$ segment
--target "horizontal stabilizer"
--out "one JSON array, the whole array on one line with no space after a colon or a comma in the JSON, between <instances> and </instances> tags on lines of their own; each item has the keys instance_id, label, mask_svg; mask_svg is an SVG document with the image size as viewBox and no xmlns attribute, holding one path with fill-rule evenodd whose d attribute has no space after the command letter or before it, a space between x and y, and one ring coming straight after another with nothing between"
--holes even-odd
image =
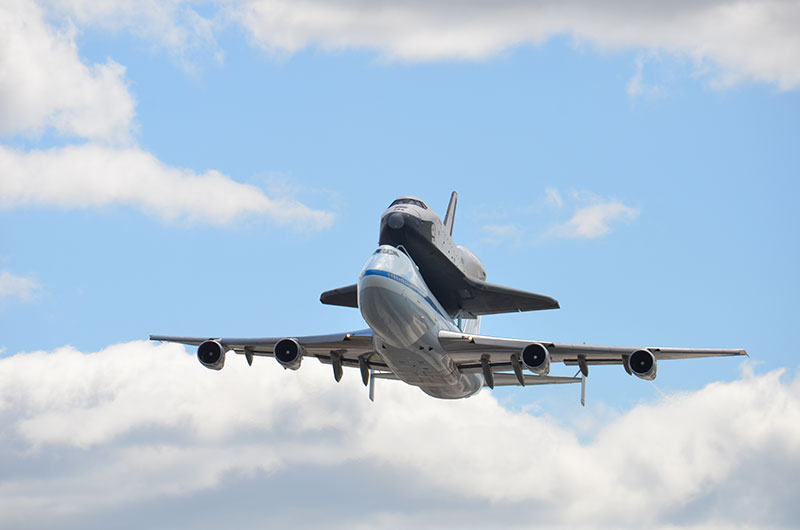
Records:
<instances>
[{"instance_id":1,"label":"horizontal stabilizer","mask_svg":"<svg viewBox=\"0 0 800 530\"><path fill-rule=\"evenodd\" d=\"M323 292L320 296L320 301L324 304L356 308L358 307L357 290L357 284L353 284L347 286L338 288Z\"/></svg>"}]
</instances>

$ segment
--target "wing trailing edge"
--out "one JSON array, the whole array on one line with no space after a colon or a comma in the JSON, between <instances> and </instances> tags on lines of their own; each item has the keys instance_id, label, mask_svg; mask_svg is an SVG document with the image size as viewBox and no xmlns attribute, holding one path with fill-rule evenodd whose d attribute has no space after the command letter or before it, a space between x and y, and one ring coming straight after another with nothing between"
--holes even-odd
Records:
<instances>
[{"instance_id":1,"label":"wing trailing edge","mask_svg":"<svg viewBox=\"0 0 800 530\"><path fill-rule=\"evenodd\" d=\"M462 312L476 317L482 315L554 309L558 309L560 305L556 299L545 295L523 291L503 286L492 284L473 278L462 276L461 280L465 286L458 289L459 297L459 306Z\"/></svg>"}]
</instances>

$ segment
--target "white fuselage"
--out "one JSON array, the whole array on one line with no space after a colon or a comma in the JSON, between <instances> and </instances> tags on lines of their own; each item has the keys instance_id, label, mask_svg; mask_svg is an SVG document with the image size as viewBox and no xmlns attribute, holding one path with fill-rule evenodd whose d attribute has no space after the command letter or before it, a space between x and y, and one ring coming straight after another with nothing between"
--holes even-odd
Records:
<instances>
[{"instance_id":1,"label":"white fuselage","mask_svg":"<svg viewBox=\"0 0 800 530\"><path fill-rule=\"evenodd\" d=\"M398 378L409 384L418 386L425 392L435 397L455 399L467 397L480 391L485 383L482 374L462 374L440 345L438 335L440 330L459 331L429 289L411 258L400 250L389 245L382 245L373 254L364 267L358 281L358 305L363 317L373 331L374 349Z\"/></svg>"}]
</instances>

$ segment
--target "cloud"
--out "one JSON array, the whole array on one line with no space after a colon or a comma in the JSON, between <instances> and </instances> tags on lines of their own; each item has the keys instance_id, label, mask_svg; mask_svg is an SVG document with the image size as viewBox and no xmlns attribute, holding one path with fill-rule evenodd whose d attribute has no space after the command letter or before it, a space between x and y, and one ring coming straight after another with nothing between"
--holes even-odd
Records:
<instances>
[{"instance_id":1,"label":"cloud","mask_svg":"<svg viewBox=\"0 0 800 530\"><path fill-rule=\"evenodd\" d=\"M490 241L505 240L519 240L524 233L524 230L514 224L491 224L482 226L481 230Z\"/></svg>"},{"instance_id":2,"label":"cloud","mask_svg":"<svg viewBox=\"0 0 800 530\"><path fill-rule=\"evenodd\" d=\"M6 73L0 77L0 135L38 134L50 129L64 135L91 142L57 148L20 150L0 145L0 208L34 205L56 206L67 209L95 208L116 205L131 205L166 220L180 220L222 225L246 215L264 216L277 223L304 230L317 230L330 226L334 214L313 209L294 199L269 197L259 188L237 182L217 171L211 170L201 174L166 165L134 143L134 101L128 90L123 67L111 61L103 65L85 65L78 55L74 28L59 32L45 21L45 12L31 1L13 0L0 5L0 70ZM81 21L113 18L159 20L165 24L175 6L158 8L159 2L98 3L75 1L58 3L61 9L76 14Z\"/></svg>"},{"instance_id":3,"label":"cloud","mask_svg":"<svg viewBox=\"0 0 800 530\"><path fill-rule=\"evenodd\" d=\"M545 191L546 195L546 204L553 206L559 209L563 207L563 200L558 190L551 187L547 187Z\"/></svg>"},{"instance_id":4,"label":"cloud","mask_svg":"<svg viewBox=\"0 0 800 530\"><path fill-rule=\"evenodd\" d=\"M565 223L553 226L547 234L552 237L557 237L587 239L599 238L608 235L611 231L610 225L615 222L634 220L639 214L639 210L629 207L618 201L609 201L583 207L577 210L571 219Z\"/></svg>"},{"instance_id":5,"label":"cloud","mask_svg":"<svg viewBox=\"0 0 800 530\"><path fill-rule=\"evenodd\" d=\"M553 0L531 3L503 0L496 2L373 2L313 0L247 0L227 5L229 16L243 25L259 45L270 52L291 53L315 45L328 49L367 48L380 50L387 58L414 61L461 59L484 59L519 45L544 42L557 35L570 35L580 42L588 42L601 49L662 51L691 59L702 70L713 64L719 69L719 81L727 83L745 79L777 84L782 90L800 87L800 34L796 30L800 22L799 2L764 1L638 2L597 3L584 0L561 2Z\"/></svg>"},{"instance_id":6,"label":"cloud","mask_svg":"<svg viewBox=\"0 0 800 530\"><path fill-rule=\"evenodd\" d=\"M212 17L201 16L191 3L183 0L112 0L101 2L89 0L50 0L47 4L48 11L58 17L67 18L82 27L92 27L114 32L129 31L150 43L164 48L186 67L193 69L192 59L187 55L196 51L210 52L219 60L222 56L215 39L215 22ZM208 9L208 4L202 8Z\"/></svg>"},{"instance_id":7,"label":"cloud","mask_svg":"<svg viewBox=\"0 0 800 530\"><path fill-rule=\"evenodd\" d=\"M553 0L531 3L506 0L491 2L405 2L341 0L259 0L219 1L211 5L178 0L156 1L114 0L100 3L87 0L54 0L47 3L48 12L59 17L66 17L82 27L96 27L114 31L126 30L163 47L185 62L186 52L206 49L219 58L222 54L217 46L215 35L233 23L243 26L257 45L272 54L286 55L314 45L328 50L353 49L374 49L390 60L421 61L456 60L483 60L524 44L540 44L558 36L569 36L579 45L586 43L600 50L628 50L663 53L691 61L698 72L710 75L714 86L725 86L745 80L771 83L786 91L800 86L800 34L795 30L800 22L800 2L769 0L706 0L698 2L621 2L600 4L586 0L563 2ZM627 88L636 91L640 65Z\"/></svg>"},{"instance_id":8,"label":"cloud","mask_svg":"<svg viewBox=\"0 0 800 530\"><path fill-rule=\"evenodd\" d=\"M663 87L657 84L646 83L643 79L643 74L645 59L640 55L636 60L636 71L626 85L626 90L630 98L647 97L652 98L657 97L663 93Z\"/></svg>"},{"instance_id":9,"label":"cloud","mask_svg":"<svg viewBox=\"0 0 800 530\"><path fill-rule=\"evenodd\" d=\"M310 230L326 228L333 222L333 214L312 209L295 200L287 199L270 199L257 187L239 183L214 170L201 174L168 166L152 155L136 147L116 148L93 144L41 150L22 151L0 146L0 207L7 208L29 205L57 206L68 209L96 208L111 205L132 205L166 220L181 220L223 225L245 215L263 215L280 224L294 223L297 228Z\"/></svg>"},{"instance_id":10,"label":"cloud","mask_svg":"<svg viewBox=\"0 0 800 530\"><path fill-rule=\"evenodd\" d=\"M4 298L10 298L14 297L24 300L29 300L35 297L41 290L41 285L34 279L30 277L25 277L17 276L7 271L0 271L0 301Z\"/></svg>"},{"instance_id":11,"label":"cloud","mask_svg":"<svg viewBox=\"0 0 800 530\"><path fill-rule=\"evenodd\" d=\"M658 402L638 406L611 419L588 442L552 418L507 410L488 392L461 402L438 401L400 383L383 382L374 405L367 400L357 372L348 371L340 384L334 383L329 369L308 358L299 372L285 372L270 359L258 359L251 369L237 356L220 372L206 371L181 346L128 342L86 355L70 347L0 358L0 463L5 471L0 478L0 526L46 526L51 519L79 527L155 502L174 503L183 514L189 497L213 499L206 512L223 520L239 517L235 498L257 490L259 499L298 497L309 525L335 527L382 521L392 528L418 518L429 526L483 527L507 520L510 526L591 527L790 527L800 514L789 491L800 466L800 379L784 381L780 370L757 376L747 370L739 381L711 384L699 391L668 395ZM371 496L395 495L403 504L386 513L369 502L352 503L353 493L373 489ZM270 508L269 517L292 519L291 502ZM250 526L258 526L258 506L250 506ZM439 508L466 515L443 517ZM246 480L248 488L230 487Z\"/></svg>"},{"instance_id":12,"label":"cloud","mask_svg":"<svg viewBox=\"0 0 800 530\"><path fill-rule=\"evenodd\" d=\"M565 210L574 212L567 221L550 225L548 228L537 230L512 223L484 225L481 229L485 236L485 242L491 244L503 243L518 246L525 244L536 244L554 238L579 239L594 239L604 237L611 233L613 224L634 220L640 213L638 209L626 205L618 200L605 198L588 191L571 191L565 200L557 189L549 187L545 189L545 196L532 211L538 213L547 212L547 216ZM525 216L530 216L531 211L527 211Z\"/></svg>"},{"instance_id":13,"label":"cloud","mask_svg":"<svg viewBox=\"0 0 800 530\"><path fill-rule=\"evenodd\" d=\"M109 59L105 64L86 65L80 60L74 40L74 29L68 27L60 32L45 23L43 11L32 2L23 0L10 0L0 4L0 85L0 135L39 134L50 127L62 135L110 141L124 141L129 140L135 105L124 79L125 68Z\"/></svg>"}]
</instances>

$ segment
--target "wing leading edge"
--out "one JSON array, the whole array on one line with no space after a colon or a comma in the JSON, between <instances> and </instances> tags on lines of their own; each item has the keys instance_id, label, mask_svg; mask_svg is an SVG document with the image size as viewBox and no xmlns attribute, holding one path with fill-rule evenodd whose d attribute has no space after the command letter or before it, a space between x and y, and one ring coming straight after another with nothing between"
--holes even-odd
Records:
<instances>
[{"instance_id":1,"label":"wing leading edge","mask_svg":"<svg viewBox=\"0 0 800 530\"><path fill-rule=\"evenodd\" d=\"M588 364L622 364L625 356L642 349L651 351L657 360L731 356L748 355L745 349L672 348L656 347L632 347L574 344L545 341L515 339L465 334L456 332L442 331L438 334L440 343L457 364L478 363L481 357L487 355L492 363L510 363L509 356L521 352L526 346L536 343L543 345L549 350L552 362L562 362L567 365L577 365L582 362Z\"/></svg>"},{"instance_id":2,"label":"wing leading edge","mask_svg":"<svg viewBox=\"0 0 800 530\"><path fill-rule=\"evenodd\" d=\"M291 337L301 345L309 357L315 357L324 364L331 364L335 355L344 367L362 367L365 362L368 369L377 370L388 370L387 366L374 351L372 341L372 331L367 329L358 331L320 335ZM287 337L243 338L191 337L151 335L149 340L178 343L186 345L197 346L206 341L211 340L219 342L223 347L238 354L257 356L274 357L275 344Z\"/></svg>"}]
</instances>

